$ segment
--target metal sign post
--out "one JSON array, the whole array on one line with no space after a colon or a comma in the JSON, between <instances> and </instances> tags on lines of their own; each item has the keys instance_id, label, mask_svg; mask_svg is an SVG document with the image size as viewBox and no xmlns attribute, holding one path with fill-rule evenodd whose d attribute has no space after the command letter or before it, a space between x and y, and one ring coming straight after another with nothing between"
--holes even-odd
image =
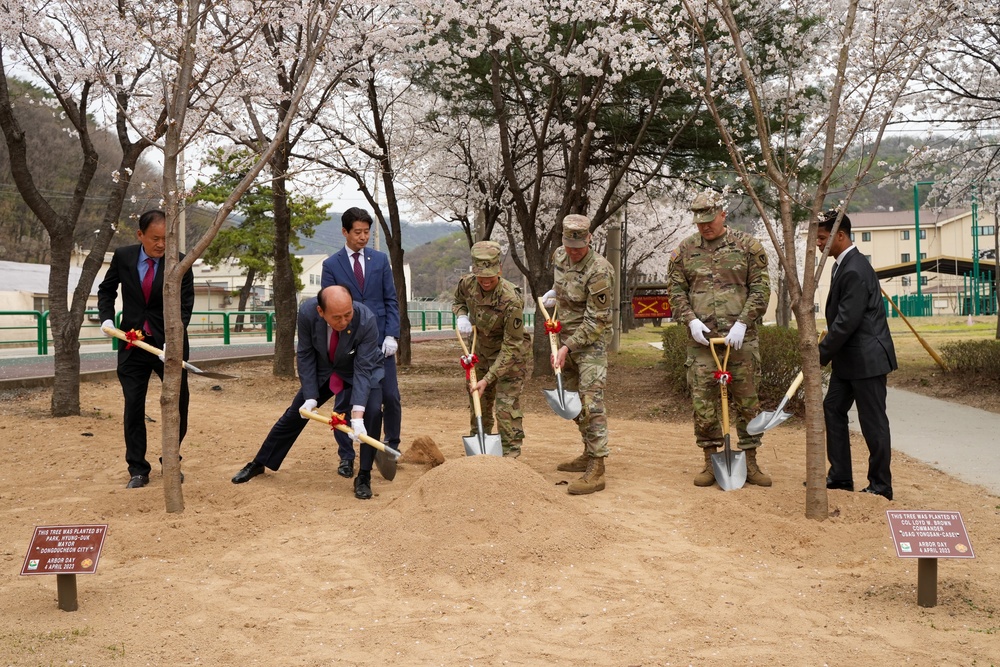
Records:
<instances>
[{"instance_id":1,"label":"metal sign post","mask_svg":"<svg viewBox=\"0 0 1000 667\"><path fill-rule=\"evenodd\" d=\"M908 511L886 510L887 516L898 558L918 558L918 605L922 607L934 607L937 603L937 558L975 558L960 512L951 511L918 510Z\"/></svg>"},{"instance_id":2,"label":"metal sign post","mask_svg":"<svg viewBox=\"0 0 1000 667\"><path fill-rule=\"evenodd\" d=\"M78 610L76 574L95 574L108 525L68 525L64 526L39 526L35 528L20 574L25 575L57 575L58 608L65 611L74 611Z\"/></svg>"}]
</instances>

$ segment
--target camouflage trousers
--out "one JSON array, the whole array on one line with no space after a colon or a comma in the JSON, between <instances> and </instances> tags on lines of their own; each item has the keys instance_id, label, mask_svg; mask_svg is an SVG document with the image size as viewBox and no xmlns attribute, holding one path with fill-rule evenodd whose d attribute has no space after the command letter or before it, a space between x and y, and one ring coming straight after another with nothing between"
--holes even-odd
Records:
<instances>
[{"instance_id":1,"label":"camouflage trousers","mask_svg":"<svg viewBox=\"0 0 1000 667\"><path fill-rule=\"evenodd\" d=\"M499 430L504 455L520 455L524 435L523 426L523 412L521 408L520 398L527 369L526 361L515 364L513 375L500 378L495 382L487 386L480 400L482 411L483 428L486 433L492 433L495 424ZM481 358L476 368L478 378L482 378L486 373L496 358ZM476 435L477 429L474 411L470 397L470 435Z\"/></svg>"},{"instance_id":2,"label":"camouflage trousers","mask_svg":"<svg viewBox=\"0 0 1000 667\"><path fill-rule=\"evenodd\" d=\"M607 354L604 342L599 342L590 347L569 353L562 371L564 391L578 391L582 406L580 414L574 419L581 434L586 453L593 457L605 457L609 455L607 423L604 401L604 393L607 377Z\"/></svg>"},{"instance_id":3,"label":"camouflage trousers","mask_svg":"<svg viewBox=\"0 0 1000 667\"><path fill-rule=\"evenodd\" d=\"M686 363L688 384L692 395L695 437L697 445L703 448L723 445L723 426L721 422L721 397L720 384L714 376L717 366L709 348L701 345L689 346ZM746 432L747 423L759 413L759 403L756 386L761 376L759 346L758 341L748 341L738 350L731 350L727 367L732 376L728 389L730 423L735 422L740 449L749 449L759 447L761 443L760 435L752 436ZM720 362L724 359L725 347L718 345L716 349Z\"/></svg>"}]
</instances>

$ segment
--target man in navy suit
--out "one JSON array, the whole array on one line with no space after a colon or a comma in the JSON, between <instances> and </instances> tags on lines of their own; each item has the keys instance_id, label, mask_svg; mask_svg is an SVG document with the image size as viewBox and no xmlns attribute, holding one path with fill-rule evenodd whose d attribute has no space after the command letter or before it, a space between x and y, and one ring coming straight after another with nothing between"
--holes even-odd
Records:
<instances>
[{"instance_id":1,"label":"man in navy suit","mask_svg":"<svg viewBox=\"0 0 1000 667\"><path fill-rule=\"evenodd\" d=\"M163 281L166 240L166 218L163 210L150 210L140 216L137 237L140 243L119 248L114 252L110 266L98 289L98 306L103 328L115 328L114 320L117 295L120 286L123 304L120 328L125 331L135 330L143 333L145 342L160 349L164 349ZM151 467L146 459L147 439L145 420L145 404L150 376L153 371L163 379L163 358L123 343L119 345L117 373L124 395L124 414L123 418L126 455L130 478L126 488L140 488L148 484ZM181 291L181 312L185 329L189 325L194 303L194 282L192 270L188 270L182 278ZM189 397L187 372L183 371L179 403L180 419L180 441L184 438L187 428ZM189 345L185 330L183 358L188 359Z\"/></svg>"},{"instance_id":2,"label":"man in navy suit","mask_svg":"<svg viewBox=\"0 0 1000 667\"><path fill-rule=\"evenodd\" d=\"M886 413L886 375L898 366L888 326L879 281L869 261L856 249L850 238L851 220L844 214L836 234L831 234L838 215L837 211L829 211L819 222L817 245L821 251L830 243L829 255L836 258L825 312L828 333L819 346L821 365L833 363L830 383L824 402L828 457L830 464L826 487L853 491L853 481L847 411L856 403L860 425L869 451L868 486L861 492L878 494L892 501L893 494L890 468L891 446L889 422Z\"/></svg>"},{"instance_id":3,"label":"man in navy suit","mask_svg":"<svg viewBox=\"0 0 1000 667\"><path fill-rule=\"evenodd\" d=\"M374 312L378 324L379 346L385 359L382 386L382 411L384 418L385 442L394 449L400 450L401 408L395 356L400 327L399 307L388 255L367 248L373 221L367 212L359 208L350 208L342 214L342 232L345 238L345 247L324 260L320 286L341 285L349 290L355 302L362 303ZM340 460L338 475L352 477L355 454L351 439L339 431L336 435ZM346 404L338 397L335 410L340 412L346 409ZM378 438L382 428L382 422L372 436Z\"/></svg>"},{"instance_id":4,"label":"man in navy suit","mask_svg":"<svg viewBox=\"0 0 1000 667\"><path fill-rule=\"evenodd\" d=\"M379 336L375 316L367 307L352 300L350 292L343 287L332 286L321 289L317 296L303 302L298 313L297 367L301 387L289 406L269 432L254 459L232 478L233 484L243 483L264 472L265 467L276 471L306 424L306 419L299 414L300 407L312 412L336 394L338 404L350 405L350 423L356 437L378 430L381 419L381 381L383 374L383 357L378 345ZM369 445L362 443L360 470L354 481L355 496L360 499L371 499L371 472L376 450Z\"/></svg>"}]
</instances>

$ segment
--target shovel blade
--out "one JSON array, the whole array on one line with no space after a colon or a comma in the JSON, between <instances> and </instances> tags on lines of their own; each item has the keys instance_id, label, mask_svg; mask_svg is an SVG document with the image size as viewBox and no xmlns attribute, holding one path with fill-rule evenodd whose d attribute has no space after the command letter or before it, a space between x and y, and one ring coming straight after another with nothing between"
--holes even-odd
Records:
<instances>
[{"instance_id":1,"label":"shovel blade","mask_svg":"<svg viewBox=\"0 0 1000 667\"><path fill-rule=\"evenodd\" d=\"M779 425L790 418L792 414L782 411L788 400L787 396L780 402L775 411L771 412L763 412L754 417L747 426L747 432L751 435L756 435L764 432Z\"/></svg>"},{"instance_id":2,"label":"shovel blade","mask_svg":"<svg viewBox=\"0 0 1000 667\"><path fill-rule=\"evenodd\" d=\"M724 491L738 490L745 485L747 472L745 451L733 452L729 444L729 440L727 435L723 450L712 454L711 459L714 474L717 482Z\"/></svg>"},{"instance_id":3,"label":"shovel blade","mask_svg":"<svg viewBox=\"0 0 1000 667\"><path fill-rule=\"evenodd\" d=\"M580 397L577 392L567 392L556 389L542 391L549 405L555 413L559 416L569 420L575 419L580 413L582 409L582 405Z\"/></svg>"},{"instance_id":4,"label":"shovel blade","mask_svg":"<svg viewBox=\"0 0 1000 667\"><path fill-rule=\"evenodd\" d=\"M500 436L495 434L487 434L482 437L482 442L479 435L463 436L463 440L466 456L489 455L502 457L503 453L502 444Z\"/></svg>"},{"instance_id":5,"label":"shovel blade","mask_svg":"<svg viewBox=\"0 0 1000 667\"><path fill-rule=\"evenodd\" d=\"M396 475L397 469L397 457L380 450L375 453L375 462L376 466L383 478L387 481L392 481Z\"/></svg>"}]
</instances>

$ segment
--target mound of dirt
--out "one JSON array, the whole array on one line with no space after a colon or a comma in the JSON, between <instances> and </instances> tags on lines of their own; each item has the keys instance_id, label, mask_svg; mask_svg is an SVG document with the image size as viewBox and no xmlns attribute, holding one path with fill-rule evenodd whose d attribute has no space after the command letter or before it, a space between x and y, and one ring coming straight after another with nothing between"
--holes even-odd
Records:
<instances>
[{"instance_id":1,"label":"mound of dirt","mask_svg":"<svg viewBox=\"0 0 1000 667\"><path fill-rule=\"evenodd\" d=\"M486 580L516 572L528 563L533 567L571 565L582 553L610 542L613 534L611 526L590 515L587 505L572 502L562 486L553 485L527 465L512 459L489 456L474 456L452 459L424 474L403 494L373 515L358 538L372 559L392 564L409 574L446 574L466 582ZM581 533L586 533L587 539L581 541Z\"/></svg>"},{"instance_id":2,"label":"mound of dirt","mask_svg":"<svg viewBox=\"0 0 1000 667\"><path fill-rule=\"evenodd\" d=\"M414 439L410 446L405 450L398 461L403 464L419 464L437 466L444 463L445 458L440 449L434 440L427 436L421 436Z\"/></svg>"}]
</instances>

